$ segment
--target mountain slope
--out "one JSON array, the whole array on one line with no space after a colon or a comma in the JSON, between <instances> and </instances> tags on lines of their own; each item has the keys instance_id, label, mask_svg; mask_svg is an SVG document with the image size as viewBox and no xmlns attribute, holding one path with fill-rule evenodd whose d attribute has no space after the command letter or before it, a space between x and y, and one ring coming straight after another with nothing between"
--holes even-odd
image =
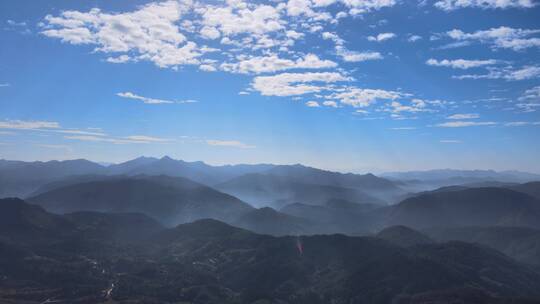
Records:
<instances>
[{"instance_id":1,"label":"mountain slope","mask_svg":"<svg viewBox=\"0 0 540 304\"><path fill-rule=\"evenodd\" d=\"M286 176L292 180L306 184L324 185L337 187L357 189L371 196L387 202L393 202L396 198L405 193L397 184L387 179L378 177L372 174L368 174L362 175L349 173L345 174L337 172L333 172L299 165L291 166L277 166L265 172L265 174L280 176Z\"/></svg>"},{"instance_id":2,"label":"mountain slope","mask_svg":"<svg viewBox=\"0 0 540 304\"><path fill-rule=\"evenodd\" d=\"M435 242L427 236L417 231L404 226L394 226L383 229L378 234L377 232L376 237L390 242L399 246L406 247L411 247L417 245L428 244L432 244Z\"/></svg>"},{"instance_id":3,"label":"mountain slope","mask_svg":"<svg viewBox=\"0 0 540 304\"><path fill-rule=\"evenodd\" d=\"M36 190L41 185L73 175L96 174L104 174L106 169L101 165L82 159L77 160L56 161L40 162L33 162L11 161L0 160L0 197L24 197Z\"/></svg>"},{"instance_id":4,"label":"mountain slope","mask_svg":"<svg viewBox=\"0 0 540 304\"><path fill-rule=\"evenodd\" d=\"M337 304L358 303L384 304L389 303L528 303L516 300L519 296L540 299L540 274L489 248L460 242L400 247L377 238L336 235L300 237L276 237L260 235L213 220L205 219L156 232L147 239L133 241L129 246L96 240L89 243L92 247L79 246L73 251L72 241L88 239L88 235L79 228L67 229L68 236L56 235L56 244L33 245L24 243L20 246L0 241L0 272L2 276L0 287L0 303L41 303L47 299L69 303L127 302L134 303L219 303L223 304L254 303ZM134 226L131 221L118 221L117 226ZM82 218L81 228L94 221Z\"/></svg>"},{"instance_id":5,"label":"mountain slope","mask_svg":"<svg viewBox=\"0 0 540 304\"><path fill-rule=\"evenodd\" d=\"M445 242L447 241L456 240L473 243L478 243L495 249L521 262L540 266L540 230L523 227L463 227L461 228L448 228L430 229L423 231L434 239Z\"/></svg>"},{"instance_id":6,"label":"mountain slope","mask_svg":"<svg viewBox=\"0 0 540 304\"><path fill-rule=\"evenodd\" d=\"M298 203L289 204L280 209L281 212L297 217L309 219L313 222L319 223L321 233L340 233L356 235L369 233L376 226L372 217L367 214L367 212L373 210L374 206L363 204L356 204L341 200L331 200L321 206L316 206Z\"/></svg>"},{"instance_id":7,"label":"mountain slope","mask_svg":"<svg viewBox=\"0 0 540 304\"><path fill-rule=\"evenodd\" d=\"M108 167L108 174L123 175L166 175L174 177L183 177L207 185L213 185L244 174L264 171L274 166L272 165L261 164L259 165L236 165L212 166L200 161L192 162L188 162L181 160L176 160L166 156L160 159L152 158L142 157L126 162Z\"/></svg>"},{"instance_id":8,"label":"mountain slope","mask_svg":"<svg viewBox=\"0 0 540 304\"><path fill-rule=\"evenodd\" d=\"M293 177L267 174L246 174L223 183L216 185L216 189L235 196L256 206L270 206L275 208L279 208L287 204L299 202L312 205L321 205L331 199L341 199L359 203L384 204L380 200L369 195L357 189L320 184L308 184Z\"/></svg>"},{"instance_id":9,"label":"mountain slope","mask_svg":"<svg viewBox=\"0 0 540 304\"><path fill-rule=\"evenodd\" d=\"M492 226L496 225L509 226L519 226L540 227L540 202L531 196L508 189L498 188L475 188L455 191L428 193L407 199L395 206L390 207L386 216L386 225L403 225L419 229L432 227Z\"/></svg>"},{"instance_id":10,"label":"mountain slope","mask_svg":"<svg viewBox=\"0 0 540 304\"><path fill-rule=\"evenodd\" d=\"M159 222L143 214L135 213L105 213L86 211L65 214L63 217L76 225L83 238L90 239L108 239L120 242L130 242L145 239L156 233L164 228Z\"/></svg>"},{"instance_id":11,"label":"mountain slope","mask_svg":"<svg viewBox=\"0 0 540 304\"><path fill-rule=\"evenodd\" d=\"M187 179L162 176L142 177L122 178L82 183L58 188L31 198L30 202L38 204L53 212L64 213L80 211L119 212L136 212L145 214L157 219L167 225L173 225L203 218L213 218L231 222L252 209L249 205L233 197Z\"/></svg>"},{"instance_id":12,"label":"mountain slope","mask_svg":"<svg viewBox=\"0 0 540 304\"><path fill-rule=\"evenodd\" d=\"M75 225L61 216L50 214L41 207L28 204L22 200L14 198L8 198L6 199L0 199L0 236L7 237L13 241L30 240L60 236L64 235L66 231L74 229Z\"/></svg>"},{"instance_id":13,"label":"mountain slope","mask_svg":"<svg viewBox=\"0 0 540 304\"><path fill-rule=\"evenodd\" d=\"M488 181L511 182L526 182L540 179L540 175L525 172L513 171L502 171L498 172L493 170L466 170L444 169L438 169L434 170L401 172L391 172L382 174L382 176L394 178L402 180L416 180L436 182L450 181L454 181L453 185Z\"/></svg>"},{"instance_id":14,"label":"mountain slope","mask_svg":"<svg viewBox=\"0 0 540 304\"><path fill-rule=\"evenodd\" d=\"M507 188L520 192L525 193L538 199L540 199L540 182L538 181L536 182L532 182L516 185L510 186Z\"/></svg>"},{"instance_id":15,"label":"mountain slope","mask_svg":"<svg viewBox=\"0 0 540 304\"><path fill-rule=\"evenodd\" d=\"M44 193L51 191L55 189L77 184L98 181L114 180L124 178L127 176L119 176L97 175L73 175L65 178L44 184L40 186L26 197L33 197L38 195Z\"/></svg>"},{"instance_id":16,"label":"mountain slope","mask_svg":"<svg viewBox=\"0 0 540 304\"><path fill-rule=\"evenodd\" d=\"M238 299L231 293L222 295L222 302L252 303L266 298L269 302L287 302L290 298L292 303L327 303L330 299L335 303L392 303L401 298L411 300L420 295L426 298L436 297L442 291L447 292L442 299L457 298L463 302L470 292L477 294L485 303L489 303L490 296L534 296L540 294L536 289L540 283L539 275L493 250L465 243L432 244L403 248L375 238L346 237L341 235L279 238L260 236L211 221L200 221L180 226L165 232L163 237L155 237L153 246L148 246L164 258L162 263L168 263L179 257L202 271L209 271L225 279L216 281L220 286L233 290L243 289ZM427 303L407 301L406 303Z\"/></svg>"},{"instance_id":17,"label":"mountain slope","mask_svg":"<svg viewBox=\"0 0 540 304\"><path fill-rule=\"evenodd\" d=\"M285 235L299 235L312 234L318 231L318 228L315 222L311 222L306 219L285 214L268 207L264 207L247 213L234 222L233 225L242 228L261 234L266 234L278 236Z\"/></svg>"}]
</instances>

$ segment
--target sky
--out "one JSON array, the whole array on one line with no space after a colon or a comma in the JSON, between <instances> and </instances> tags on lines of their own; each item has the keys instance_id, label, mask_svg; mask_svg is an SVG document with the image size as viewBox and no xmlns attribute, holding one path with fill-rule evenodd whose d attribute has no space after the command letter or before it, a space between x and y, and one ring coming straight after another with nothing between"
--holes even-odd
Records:
<instances>
[{"instance_id":1,"label":"sky","mask_svg":"<svg viewBox=\"0 0 540 304\"><path fill-rule=\"evenodd\" d=\"M382 172L441 168L515 170L540 173L540 3L535 0L380 0L198 1L194 0L146 1L51 1L5 0L0 2L0 158L31 161L82 158L102 162L122 162L142 155L160 157L165 155L189 161L201 160L211 164L264 163L289 164L297 163L344 172Z\"/></svg>"}]
</instances>

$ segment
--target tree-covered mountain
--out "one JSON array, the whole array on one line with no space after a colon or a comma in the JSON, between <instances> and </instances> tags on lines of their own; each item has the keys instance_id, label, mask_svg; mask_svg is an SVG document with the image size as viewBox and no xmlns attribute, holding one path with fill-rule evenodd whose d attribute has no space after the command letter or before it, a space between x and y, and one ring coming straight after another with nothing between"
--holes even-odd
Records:
<instances>
[{"instance_id":1,"label":"tree-covered mountain","mask_svg":"<svg viewBox=\"0 0 540 304\"><path fill-rule=\"evenodd\" d=\"M394 225L402 225L420 229L434 227L492 226L515 226L540 227L540 201L529 195L508 189L500 188L473 188L453 191L436 191L409 198L394 206L388 207L386 211L377 214L384 217L383 226Z\"/></svg>"},{"instance_id":2,"label":"tree-covered mountain","mask_svg":"<svg viewBox=\"0 0 540 304\"><path fill-rule=\"evenodd\" d=\"M327 201L333 199L339 199L351 201L357 203L384 204L381 200L367 194L356 188L350 188L332 185L320 184L312 184L294 177L281 175L263 174L247 174L217 185L216 189L239 198L256 206L270 206L275 208L279 208L291 203L302 203L312 205L322 205Z\"/></svg>"},{"instance_id":3,"label":"tree-covered mountain","mask_svg":"<svg viewBox=\"0 0 540 304\"><path fill-rule=\"evenodd\" d=\"M319 223L320 232L329 233L341 233L353 235L366 234L371 232L377 225L376 218L367 213L381 206L366 204L358 204L342 200L329 200L324 204L319 206L296 203L287 205L280 209L281 212L297 217L309 219L313 222Z\"/></svg>"},{"instance_id":4,"label":"tree-covered mountain","mask_svg":"<svg viewBox=\"0 0 540 304\"><path fill-rule=\"evenodd\" d=\"M431 238L421 232L417 231L405 226L392 226L384 229L377 233L375 236L390 242L396 245L404 247L408 247L425 244L431 244L435 243Z\"/></svg>"},{"instance_id":5,"label":"tree-covered mountain","mask_svg":"<svg viewBox=\"0 0 540 304\"><path fill-rule=\"evenodd\" d=\"M37 223L60 221L68 225L59 229L48 230L47 242L35 242L22 239L12 243L14 230L2 230L0 241L0 303L37 303L50 302L81 303L233 303L338 303L531 303L535 299L540 299L540 274L532 268L519 263L492 249L463 242L398 246L379 238L367 237L349 237L342 235L296 236L275 237L257 234L213 220L202 220L166 229L140 223L150 223L136 215L120 215L124 220L111 221L110 215L100 213L69 215L55 215L19 200L0 200L0 213L12 219L10 225L19 227L26 226L29 215L38 212L43 219ZM88 235L97 235L108 230L125 231L138 228L141 238L123 242L115 237L92 238ZM41 239L36 233L34 240Z\"/></svg>"},{"instance_id":6,"label":"tree-covered mountain","mask_svg":"<svg viewBox=\"0 0 540 304\"><path fill-rule=\"evenodd\" d=\"M0 197L25 197L33 192L40 186L47 183L74 175L97 174L105 174L106 168L98 164L82 159L76 160L57 161L39 162L34 162L12 161L0 160Z\"/></svg>"},{"instance_id":7,"label":"tree-covered mountain","mask_svg":"<svg viewBox=\"0 0 540 304\"><path fill-rule=\"evenodd\" d=\"M540 181L536 181L538 182L532 182L521 184L509 186L507 188L530 195L538 199L540 199Z\"/></svg>"},{"instance_id":8,"label":"tree-covered mountain","mask_svg":"<svg viewBox=\"0 0 540 304\"><path fill-rule=\"evenodd\" d=\"M204 218L212 218L231 222L254 208L232 196L222 193L204 185L179 177L155 176L139 176L137 177L124 177L79 183L58 188L38 195L29 199L30 202L38 204L53 212L62 213L81 211L122 212L136 212L145 214L158 220L167 225L174 225Z\"/></svg>"},{"instance_id":9,"label":"tree-covered mountain","mask_svg":"<svg viewBox=\"0 0 540 304\"><path fill-rule=\"evenodd\" d=\"M55 237L63 236L67 231L75 229L75 225L66 219L58 215L52 214L46 211L40 206L28 204L21 200L16 198L9 198L5 199L0 199L0 236L15 242L20 241L34 241L40 239L49 239Z\"/></svg>"},{"instance_id":10,"label":"tree-covered mountain","mask_svg":"<svg viewBox=\"0 0 540 304\"><path fill-rule=\"evenodd\" d=\"M401 188L405 189L409 192L417 192L433 190L442 187L462 185L468 187L506 187L514 184L523 183L540 180L540 175L531 173L516 171L473 170L437 169L438 170L396 172L382 173L381 177L389 179L399 184Z\"/></svg>"},{"instance_id":11,"label":"tree-covered mountain","mask_svg":"<svg viewBox=\"0 0 540 304\"><path fill-rule=\"evenodd\" d=\"M178 160L165 156L161 158L142 157L122 163L105 166L85 160L38 162L29 162L0 160L0 197L14 196L19 197L27 197L35 192L40 193L45 190L49 190L58 185L68 183L72 180L88 178L94 176L108 175L112 176L121 175L129 176L146 175L156 176L163 175L174 177L183 177L208 186L212 186L253 174L262 174L284 179L296 184L325 186L337 189L353 189L366 200L391 201L404 192L391 181L371 175L345 174L317 169L298 165L282 165L262 164L250 165L246 164L214 166L199 161L189 162Z\"/></svg>"},{"instance_id":12,"label":"tree-covered mountain","mask_svg":"<svg viewBox=\"0 0 540 304\"><path fill-rule=\"evenodd\" d=\"M176 177L184 177L206 185L213 185L244 174L260 172L270 169L274 166L269 164L247 165L234 165L212 166L201 161L189 162L181 160L176 160L166 156L159 159L153 158L141 157L133 160L108 167L108 174L137 175L166 175Z\"/></svg>"},{"instance_id":13,"label":"tree-covered mountain","mask_svg":"<svg viewBox=\"0 0 540 304\"><path fill-rule=\"evenodd\" d=\"M470 183L482 181L490 181L509 182L522 183L536 180L540 180L540 175L531 173L516 171L475 170L467 170L445 169L435 169L437 170L416 171L394 172L383 173L382 176L402 180L416 180L432 182L439 181L462 181L456 184Z\"/></svg>"},{"instance_id":14,"label":"tree-covered mountain","mask_svg":"<svg viewBox=\"0 0 540 304\"><path fill-rule=\"evenodd\" d=\"M425 230L424 232L436 240L443 242L455 240L485 245L495 249L521 262L540 266L540 230L526 227L477 227L445 228L438 228Z\"/></svg>"},{"instance_id":15,"label":"tree-covered mountain","mask_svg":"<svg viewBox=\"0 0 540 304\"><path fill-rule=\"evenodd\" d=\"M343 173L328 171L301 165L295 165L291 166L277 166L265 172L267 174L281 176L285 176L294 181L310 184L331 186L357 189L371 196L379 199L388 203L394 202L396 198L405 193L405 191L399 187L397 183L384 178L378 177L372 174L363 174Z\"/></svg>"},{"instance_id":16,"label":"tree-covered mountain","mask_svg":"<svg viewBox=\"0 0 540 304\"><path fill-rule=\"evenodd\" d=\"M264 207L249 212L234 221L233 225L239 227L261 234L265 234L278 236L289 235L304 235L318 233L323 233L329 230L325 227L321 227L318 221L311 221L303 217L298 217L280 212L268 207Z\"/></svg>"}]
</instances>

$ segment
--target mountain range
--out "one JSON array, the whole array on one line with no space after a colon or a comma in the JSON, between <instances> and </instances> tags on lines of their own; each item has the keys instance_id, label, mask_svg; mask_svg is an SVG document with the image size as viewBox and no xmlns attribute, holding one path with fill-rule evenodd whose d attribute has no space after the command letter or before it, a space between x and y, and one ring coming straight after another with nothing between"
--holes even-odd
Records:
<instances>
[{"instance_id":1,"label":"mountain range","mask_svg":"<svg viewBox=\"0 0 540 304\"><path fill-rule=\"evenodd\" d=\"M385 216L384 226L403 225L414 228L444 227L481 226L515 226L540 227L540 200L527 194L504 188L466 188L464 189L452 189L448 191L435 191L408 198L396 205L386 208L385 212L379 212Z\"/></svg>"},{"instance_id":2,"label":"mountain range","mask_svg":"<svg viewBox=\"0 0 540 304\"><path fill-rule=\"evenodd\" d=\"M40 205L53 212L60 213L66 213L80 211L119 212L139 212L157 219L166 225L175 225L192 221L203 218L212 218L228 222L232 222L242 215L252 210L251 206L232 196L222 193L202 184L197 183L182 177L160 176L107 177L101 180L88 181L59 187L27 199L31 202Z\"/></svg>"},{"instance_id":3,"label":"mountain range","mask_svg":"<svg viewBox=\"0 0 540 304\"><path fill-rule=\"evenodd\" d=\"M206 185L226 188L233 185L231 192L240 192L250 187L250 174L264 174L261 178L261 187L271 188L280 181L301 184L312 189L318 186L329 186L327 190L336 193L345 188L351 188L349 196L357 196L362 200L369 200L380 203L405 193L392 182L369 174L361 175L332 172L299 165L272 165L268 164L211 166L201 162L187 162L166 157L158 158L142 157L122 163L105 166L85 160L37 162L28 162L0 160L0 197L29 197L45 190L39 188L51 189L56 184L68 184L75 180L92 179L92 176L107 176L124 175L128 176L147 175L153 176L164 175L172 177L182 177ZM269 198L269 194L263 193L263 197L252 197L254 205ZM306 191L300 191L291 195L293 200L296 196L304 200ZM323 189L319 192L327 191Z\"/></svg>"},{"instance_id":4,"label":"mountain range","mask_svg":"<svg viewBox=\"0 0 540 304\"><path fill-rule=\"evenodd\" d=\"M142 157L125 163L104 166L83 160L56 162L0 162L1 191L23 198L0 199L0 303L252 303L404 303L536 303L540 297L540 182L482 179L434 188L439 181L400 180L365 174L344 174L298 165L266 165L210 166L201 162L183 162L166 157L159 159ZM411 184L422 185L422 191L411 192Z\"/></svg>"},{"instance_id":5,"label":"mountain range","mask_svg":"<svg viewBox=\"0 0 540 304\"><path fill-rule=\"evenodd\" d=\"M540 274L533 269L487 247L463 242L417 242L398 246L399 236L410 238L407 234L420 232L386 233L373 237L353 237L341 235L294 236L275 237L258 234L214 220L205 219L164 229L146 216L134 214L108 214L96 212L56 215L17 199L0 199L0 216L10 221L0 223L0 271L0 302L5 303L223 303L423 303L531 303L540 298ZM127 231L138 237L127 239L121 237ZM123 219L111 220L111 216Z\"/></svg>"},{"instance_id":6,"label":"mountain range","mask_svg":"<svg viewBox=\"0 0 540 304\"><path fill-rule=\"evenodd\" d=\"M540 180L540 174L517 171L472 170L440 169L435 170L396 172L381 173L381 177L394 181L399 181L402 188L412 192L424 191L447 186L468 184L471 186L501 186L501 184L523 183Z\"/></svg>"},{"instance_id":7,"label":"mountain range","mask_svg":"<svg viewBox=\"0 0 540 304\"><path fill-rule=\"evenodd\" d=\"M540 297L540 182L527 180L531 175L513 173L514 179L497 179L502 173L480 172L456 178L437 172L428 174L433 180L413 180L326 171L300 165L257 165L211 166L204 163L142 157L125 163L105 166L84 160L43 162L0 161L0 193L21 197L0 199L0 303L254 303L407 303L535 303Z\"/></svg>"},{"instance_id":8,"label":"mountain range","mask_svg":"<svg viewBox=\"0 0 540 304\"><path fill-rule=\"evenodd\" d=\"M305 235L341 233L351 235L361 235L372 234L387 227L400 225L416 229L445 228L454 228L474 226L485 227L519 227L540 228L540 200L530 195L538 192L539 183L511 185L511 189L504 187L470 188L462 186L446 187L413 195L399 203L392 205L383 205L376 203L362 203L357 197L344 195L357 192L346 187L343 192L324 191L338 186L317 186L292 183L288 188L290 192L283 191L287 184L282 177L277 178L279 187L264 189L268 195L277 194L303 193L306 203L283 201L284 206L278 208L262 207L258 209L235 197L205 185L180 177L138 175L134 176L84 176L43 186L35 196L28 198L29 202L42 206L49 211L61 214L84 211L124 213L128 212L142 213L169 227L206 218L215 219L262 234L277 235ZM259 180L252 177L253 184L247 179L243 185L260 185ZM263 181L276 180L274 176L261 175ZM354 200L342 199L343 195Z\"/></svg>"}]
</instances>

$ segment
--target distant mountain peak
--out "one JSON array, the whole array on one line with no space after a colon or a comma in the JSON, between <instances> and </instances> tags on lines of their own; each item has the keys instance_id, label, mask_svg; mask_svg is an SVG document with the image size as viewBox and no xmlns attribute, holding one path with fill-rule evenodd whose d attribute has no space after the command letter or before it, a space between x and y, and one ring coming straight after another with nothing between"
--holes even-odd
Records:
<instances>
[{"instance_id":1,"label":"distant mountain peak","mask_svg":"<svg viewBox=\"0 0 540 304\"><path fill-rule=\"evenodd\" d=\"M138 157L132 160L133 161L151 160L157 160L157 159L153 157L141 156L139 157Z\"/></svg>"}]
</instances>

